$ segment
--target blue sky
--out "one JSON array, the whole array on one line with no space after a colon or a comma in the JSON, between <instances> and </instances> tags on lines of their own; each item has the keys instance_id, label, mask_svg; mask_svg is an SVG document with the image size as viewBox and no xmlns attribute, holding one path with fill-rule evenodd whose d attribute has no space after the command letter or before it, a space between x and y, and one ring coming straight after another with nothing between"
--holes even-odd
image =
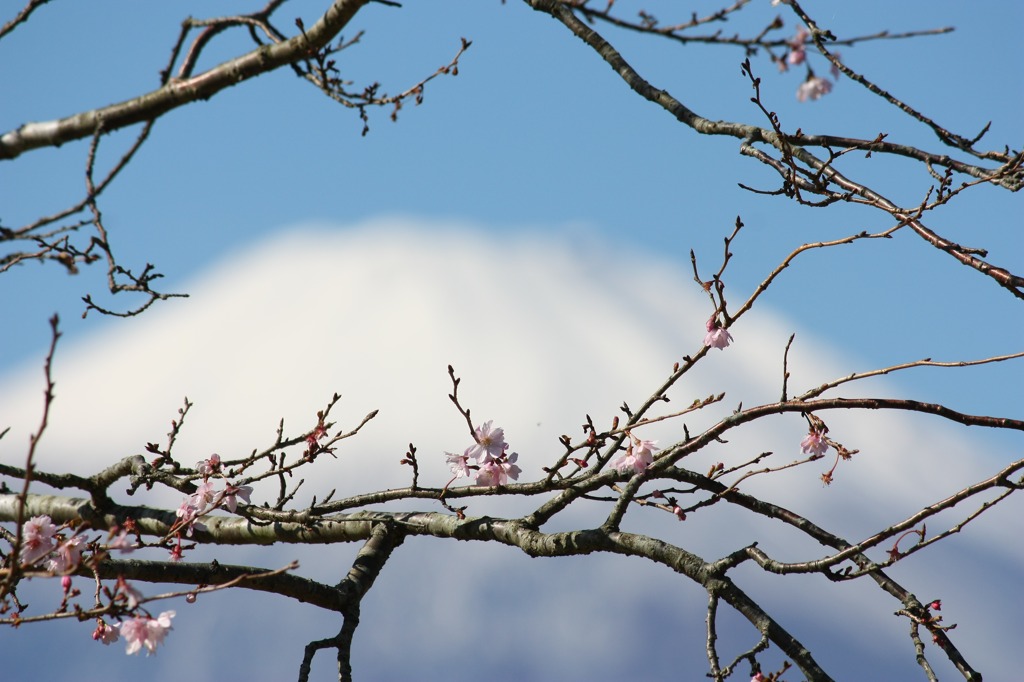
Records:
<instances>
[{"instance_id":1,"label":"blue sky","mask_svg":"<svg viewBox=\"0 0 1024 682\"><path fill-rule=\"evenodd\" d=\"M284 72L246 83L161 119L143 151L101 202L116 253L128 268L155 262L167 291L201 292L228 265L300 225L343 236L397 216L427 230L455 227L507 249L524 235L538 251L619 253L601 262L608 281L621 286L622 268L676 271L670 292L685 291L691 247L706 271L718 265L724 239L739 214L746 224L726 277L730 302L739 302L783 256L801 243L889 226L883 216L858 208L809 209L743 191L736 183L774 189L774 176L739 153L735 140L701 138L628 90L606 65L554 21L517 3L455 1L367 7L357 23L366 36L339 59L344 76L361 84L378 79L391 92L406 88L452 58L463 36L474 42L460 63L460 75L430 82L423 106L404 108L395 124L385 111L370 112L371 133L361 138L359 118ZM824 348L849 363L843 373L927 357L948 361L1021 351L1020 302L908 234L799 258L762 302L765 313L806 341L810 356ZM1020 147L1023 81L1015 50L1024 10L1018 3L913 2L806 3L809 13L840 36L954 26L955 33L909 41L878 41L843 50L845 61L955 132L971 136L991 119L990 147ZM246 10L244 3L151 4L104 2L43 6L28 24L0 42L0 93L0 127L5 131L30 120L47 120L130 97L154 86L182 18ZM32 265L4 274L0 282L0 374L21 388L27 372L38 372L52 312L61 313L69 383L73 386L72 358L93 358L97 343L122 338L153 339L139 330L202 305L200 299L162 302L157 321L81 318L81 296L90 293L106 304L127 307L135 302L102 296L103 272L94 268L74 277ZM648 79L706 117L759 122L736 48L675 45L601 29ZM872 138L883 130L894 140L942 150L930 131L905 119L847 80L821 101L799 105L794 96L801 72L780 73L764 58L753 59L765 100L788 128ZM73 143L0 165L0 220L15 226L63 207L82 193L85 144ZM1020 417L1023 363L967 371L914 370L885 383L886 390L971 411ZM982 186L933 216L930 225L952 240L990 249L991 262L1024 271L1019 196ZM917 204L931 179L908 164L877 157L850 162L878 188L902 203ZM1019 456L1019 439L971 432L970 446L1004 457ZM725 30L754 31L781 10L758 0ZM480 291L516 290L516 277L531 277L528 265L495 284L480 266ZM161 405L149 418L166 421L182 395L146 388ZM200 65L209 67L245 44L228 36ZM104 142L102 157L112 161L128 139L119 134ZM292 9L311 24L319 3L305 2ZM38 389L6 397L2 403L37 399ZM484 299L472 311L485 319L494 313ZM782 355L778 344L764 348L766 358ZM717 8L705 2L691 5L698 14ZM653 12L669 21L672 2ZM482 374L495 359L481 357L476 366ZM315 289L301 303L318 303ZM292 281L279 288L301 293ZM736 337L752 339L740 324Z\"/></svg>"},{"instance_id":2,"label":"blue sky","mask_svg":"<svg viewBox=\"0 0 1024 682\"><path fill-rule=\"evenodd\" d=\"M474 41L457 76L430 83L423 106L405 108L394 125L383 111L371 113L371 134L361 139L358 118L284 72L244 84L163 119L139 159L111 190L104 206L117 252L130 268L154 261L171 291L205 265L287 225L312 220L353 222L387 213L473 221L495 231L550 230L570 225L686 263L690 247L710 266L738 213L747 224L728 280L735 297L749 289L798 243L887 224L868 210L809 210L745 192L736 183L773 188L775 177L738 153L735 140L702 138L674 122L665 112L631 94L607 66L556 23L518 3L460 3L367 8L359 26L367 34L341 61L344 75L361 84L378 79L391 92L407 87L452 57L462 35ZM965 341L978 336L972 323L938 338L902 324L897 336L877 333L891 319L941 320L950 313L982 321L990 332L978 355L1009 350L1000 341L1020 328L1007 318L1010 298L907 234L888 244L861 244L831 256L802 259L767 300L874 363L908 359L908 355L960 356ZM996 148L1019 140L1020 72L1013 59L993 59L997 46L1012 44L1022 11L1016 4L988 3L985 11L956 2L809 6L822 23L843 35L955 25L955 33L909 41L880 41L845 50L847 61L951 129L971 135L992 119L988 140ZM5 91L26 94L5 99L0 111L4 129L120 100L153 86L187 6L155 7L113 2L89 7L43 7L30 24L4 40L0 80ZM611 32L624 55L652 80L707 117L757 122L736 48L683 47ZM831 96L810 105L795 102L798 72L781 75L764 59L753 63L763 81L766 101L788 127L872 137L878 133L938 150L930 131L906 121L853 83L841 82ZM4 367L37 355L49 312L62 311L67 335L89 327L77 322L82 292L102 295L103 273L98 269L77 278L23 267L4 284L20 294L3 298L1 311L27 321L23 332L5 340ZM0 169L4 224L16 225L61 207L82 192L83 143L36 152ZM991 248L993 261L1012 265L1024 249L1011 194L984 187L933 218L936 229L950 238ZM875 158L870 177L898 200L916 204L931 179L906 164ZM779 11L756 2L726 29L760 26ZM193 7L194 16L239 10L241 2ZM237 44L228 37L222 50L212 50L205 66L225 58ZM836 286L806 286L833 276L850 268ZM105 144L108 161L126 142L115 137ZM310 22L318 3L295 5ZM42 309L33 325L20 315ZM851 325L849 310L865 311ZM697 13L715 5L698 2Z\"/></svg>"}]
</instances>

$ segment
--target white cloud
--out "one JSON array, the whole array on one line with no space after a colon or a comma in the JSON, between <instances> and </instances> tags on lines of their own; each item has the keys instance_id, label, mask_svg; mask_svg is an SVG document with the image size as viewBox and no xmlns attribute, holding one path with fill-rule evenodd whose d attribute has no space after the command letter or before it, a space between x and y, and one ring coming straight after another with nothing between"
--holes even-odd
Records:
<instances>
[{"instance_id":1,"label":"white cloud","mask_svg":"<svg viewBox=\"0 0 1024 682\"><path fill-rule=\"evenodd\" d=\"M465 424L447 399L449 362L463 379L459 394L478 420L493 419L503 427L528 476L558 457L558 434L578 435L585 414L606 425L624 400L636 406L665 378L676 360L699 349L710 305L678 264L579 234L494 236L472 229L392 219L346 229L321 225L287 232L223 263L187 287L193 298L168 304L60 350L57 365L58 398L38 460L40 468L88 473L120 456L141 452L146 441L162 442L184 395L196 403L175 449L189 463L215 452L233 458L271 444L280 417L295 433L313 426L316 412L335 390L344 396L333 417L345 428L376 407L381 415L339 450L338 462L322 462L300 497L337 488L339 495L408 484L410 471L398 463L410 441L418 446L423 484L442 485L448 476L440 452L465 447ZM687 659L703 657L703 595L664 569L617 557L535 561L504 548L411 539L398 553L364 607L356 664L372 679L478 679L487 668L489 679L650 679L687 669ZM997 469L994 459L978 455L964 434L927 420L898 416L829 414L832 435L863 453L839 468L836 485L823 489L813 467L748 481L744 486L856 539ZM967 656L994 677L1010 674L1008 659L1021 618L997 590L1024 562L998 522L983 517L974 534L917 557L892 573L923 598L941 597ZM825 647L818 657L840 675L866 679L897 659L902 675L916 669L904 622L891 616L898 604L858 585L822 586L823 579L776 579L745 571L754 597L786 614L796 633ZM305 640L333 635L334 620L268 598L211 597L220 609L180 608L174 635L159 660L168 679L183 655L225 655L209 643L215 624L256 639L251 656L231 656L234 678L292 677ZM792 323L758 309L734 329L735 346L712 355L670 393L675 408L724 389L728 394L722 410L778 399L782 351ZM717 509L682 522L639 509L626 516L629 530L651 530L710 559L758 538L766 551L783 559L814 558L823 552L780 532L780 526ZM773 449L778 463L792 461L805 426L792 415L740 430L694 462L737 461ZM7 463L21 457L17 445L39 421L40 370L35 365L0 383L0 416L13 427L0 452ZM301 555L304 574L337 581L350 558L351 548L284 548L267 555L244 549L244 560L272 567ZM807 386L850 372L842 357L799 332L791 357L794 387ZM90 643L85 656L120 675L121 658ZM679 422L648 429L664 445L682 436ZM500 500L471 501L470 514L501 513ZM592 505L573 520L597 524L606 510ZM738 650L756 641L750 631L733 641ZM698 416L688 420L692 432L711 418Z\"/></svg>"}]
</instances>

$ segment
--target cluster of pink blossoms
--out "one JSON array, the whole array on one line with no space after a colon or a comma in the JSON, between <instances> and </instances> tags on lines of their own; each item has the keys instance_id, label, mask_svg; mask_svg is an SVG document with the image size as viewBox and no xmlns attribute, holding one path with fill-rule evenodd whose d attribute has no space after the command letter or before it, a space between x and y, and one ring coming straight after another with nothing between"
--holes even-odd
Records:
<instances>
[{"instance_id":1,"label":"cluster of pink blossoms","mask_svg":"<svg viewBox=\"0 0 1024 682\"><path fill-rule=\"evenodd\" d=\"M30 519L22 525L22 546L20 552L22 564L31 565L46 557L46 570L61 574L69 573L75 570L81 561L81 553L87 543L85 536L77 534L65 539L57 534L58 529L49 516L41 515Z\"/></svg>"},{"instance_id":2,"label":"cluster of pink blossoms","mask_svg":"<svg viewBox=\"0 0 1024 682\"><path fill-rule=\"evenodd\" d=\"M22 526L22 543L19 555L24 565L32 565L46 558L46 569L57 574L64 574L61 581L66 598L71 591L71 572L77 569L82 559L82 552L89 543L83 534L75 534L67 539L58 533L59 529L46 514L30 518ZM106 645L116 642L123 635L127 645L126 653L132 655L144 648L152 654L171 628L171 620L175 615L175 611L164 611L156 619L146 615L140 615L112 626L100 619L92 637ZM136 610L143 595L120 576L115 589L116 598L124 600L129 610ZM107 549L128 553L136 549L129 539L127 530L122 530L107 544Z\"/></svg>"},{"instance_id":3,"label":"cluster of pink blossoms","mask_svg":"<svg viewBox=\"0 0 1024 682\"><path fill-rule=\"evenodd\" d=\"M19 556L24 566L32 566L44 560L48 571L63 575L61 583L66 597L72 593L70 573L75 572L82 560L82 552L89 543L83 534L75 533L66 538L48 515L40 515L30 519L22 525L22 540ZM92 635L93 639L108 646L123 636L126 642L126 654L131 655L145 649L148 655L154 653L172 628L171 621L175 615L175 611L165 611L154 617L137 611L143 595L122 577L117 580L115 599L123 602L134 616L112 625L100 619ZM184 529L190 536L201 517L220 506L234 512L239 498L248 503L253 489L249 486L240 486L227 482L222 489L217 490L211 478L221 474L222 465L220 457L216 454L197 463L197 471L204 478L193 494L188 496L176 512L178 519L173 530L177 531L179 542L171 551L171 559L176 561L182 558L180 531ZM136 549L126 526L106 544L106 550L128 553ZM495 461L511 459L503 455ZM513 478L519 474L517 467Z\"/></svg>"},{"instance_id":4,"label":"cluster of pink blossoms","mask_svg":"<svg viewBox=\"0 0 1024 682\"><path fill-rule=\"evenodd\" d=\"M839 69L834 62L830 68L832 80L815 75L814 71L808 65L808 73L806 78L797 89L796 96L799 102L804 102L810 100L816 100L831 92L834 85L833 81L837 82L840 74ZM780 71L787 71L790 66L797 66L806 62L806 45L810 34L804 26L800 26L793 37L787 41L789 51L785 58L777 61ZM833 57L838 61L840 57L839 52L832 52Z\"/></svg>"},{"instance_id":5,"label":"cluster of pink blossoms","mask_svg":"<svg viewBox=\"0 0 1024 682\"><path fill-rule=\"evenodd\" d=\"M462 455L445 452L447 463L454 476L453 480L464 477L476 476L476 484L485 486L506 485L509 479L517 480L521 470L515 463L519 456L515 452L507 453L509 447L504 438L503 428L492 428L492 421L488 421L474 429L475 443L467 448Z\"/></svg>"},{"instance_id":6,"label":"cluster of pink blossoms","mask_svg":"<svg viewBox=\"0 0 1024 682\"><path fill-rule=\"evenodd\" d=\"M163 642L169 630L173 629L170 620L176 615L175 611L164 611L154 618L145 613L112 625L108 624L101 618L92 634L93 639L107 645L118 641L120 636L124 636L126 644L126 655L137 654L142 648L146 649L147 655L155 653L156 647ZM118 577L115 590L116 598L125 600L129 610L135 611L144 595L122 577Z\"/></svg>"},{"instance_id":7,"label":"cluster of pink blossoms","mask_svg":"<svg viewBox=\"0 0 1024 682\"><path fill-rule=\"evenodd\" d=\"M148 655L155 653L157 646L163 642L168 632L172 629L171 620L176 615L176 611L168 610L160 613L157 618L146 616L140 616L112 625L100 621L92 635L93 639L107 645L117 641L120 636L124 636L126 644L126 655L133 655L145 648Z\"/></svg>"},{"instance_id":8,"label":"cluster of pink blossoms","mask_svg":"<svg viewBox=\"0 0 1024 682\"><path fill-rule=\"evenodd\" d=\"M253 488L249 486L236 486L227 482L222 490L216 490L209 477L221 472L221 459L219 455L214 454L210 458L197 462L197 471L204 477L194 493L185 498L175 514L179 519L176 525L178 529L187 528L186 533L190 538L195 528L203 529L203 525L197 521L202 516L219 507L223 507L232 512L236 511L238 498L249 504ZM172 560L179 560L181 556L180 552L172 551Z\"/></svg>"},{"instance_id":9,"label":"cluster of pink blossoms","mask_svg":"<svg viewBox=\"0 0 1024 682\"><path fill-rule=\"evenodd\" d=\"M154 653L157 646L162 643L168 631L172 629L171 619L176 615L175 611L164 611L156 618L142 616L117 624L120 634L126 639L126 655L133 655L145 647L148 655Z\"/></svg>"},{"instance_id":10,"label":"cluster of pink blossoms","mask_svg":"<svg viewBox=\"0 0 1024 682\"><path fill-rule=\"evenodd\" d=\"M84 535L76 533L67 538L58 533L58 528L46 514L31 518L22 525L22 543L20 551L20 558L24 566L31 566L46 558L46 570L56 574L68 575L76 570L82 561L82 551L88 547L88 540ZM127 531L122 530L107 546L107 550L118 550L125 554L133 551L134 545L127 537Z\"/></svg>"},{"instance_id":11,"label":"cluster of pink blossoms","mask_svg":"<svg viewBox=\"0 0 1024 682\"><path fill-rule=\"evenodd\" d=\"M653 461L653 455L659 448L655 445L658 441L640 440L631 436L626 452L611 463L611 467L617 469L620 473L625 473L631 469L637 474L643 472Z\"/></svg>"}]
</instances>

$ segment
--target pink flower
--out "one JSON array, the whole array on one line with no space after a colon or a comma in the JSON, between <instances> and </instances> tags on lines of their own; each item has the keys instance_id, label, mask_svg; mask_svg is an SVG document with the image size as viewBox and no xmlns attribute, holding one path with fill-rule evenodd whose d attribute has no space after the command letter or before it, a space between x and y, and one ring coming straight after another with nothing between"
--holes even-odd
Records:
<instances>
[{"instance_id":1,"label":"pink flower","mask_svg":"<svg viewBox=\"0 0 1024 682\"><path fill-rule=\"evenodd\" d=\"M824 432L817 430L812 430L801 442L800 446L801 450L804 454L811 455L818 457L823 456L828 449L828 444L825 440L824 436Z\"/></svg>"},{"instance_id":2,"label":"pink flower","mask_svg":"<svg viewBox=\"0 0 1024 682\"><path fill-rule=\"evenodd\" d=\"M453 480L458 478L471 476L476 471L476 484L490 486L507 484L508 478L517 479L522 470L515 464L518 457L517 453L507 454L509 445L505 442L503 428L492 428L492 421L488 421L474 429L475 443L466 449L462 455L446 452L446 460L454 476Z\"/></svg>"},{"instance_id":3,"label":"pink flower","mask_svg":"<svg viewBox=\"0 0 1024 682\"><path fill-rule=\"evenodd\" d=\"M128 609L135 609L143 596L141 592L132 586L122 576L118 576L116 586L115 595L122 595L127 601Z\"/></svg>"},{"instance_id":4,"label":"pink flower","mask_svg":"<svg viewBox=\"0 0 1024 682\"><path fill-rule=\"evenodd\" d=\"M728 331L720 326L717 320L717 314L711 316L706 323L706 327L707 333L704 340L704 346L711 348L725 349L734 339Z\"/></svg>"},{"instance_id":5,"label":"pink flower","mask_svg":"<svg viewBox=\"0 0 1024 682\"><path fill-rule=\"evenodd\" d=\"M92 634L93 639L101 642L105 645L108 645L116 641L119 637L119 632L117 628L109 625L99 619L96 630Z\"/></svg>"},{"instance_id":6,"label":"pink flower","mask_svg":"<svg viewBox=\"0 0 1024 682\"><path fill-rule=\"evenodd\" d=\"M653 461L653 453L660 449L656 445L657 441L647 440L635 440L636 445L637 457L644 459L648 465Z\"/></svg>"},{"instance_id":7,"label":"pink flower","mask_svg":"<svg viewBox=\"0 0 1024 682\"><path fill-rule=\"evenodd\" d=\"M786 61L791 65L798 65L804 62L806 58L805 47L805 42L810 35L804 26L799 26L793 38L787 41L791 49Z\"/></svg>"},{"instance_id":8,"label":"pink flower","mask_svg":"<svg viewBox=\"0 0 1024 682\"><path fill-rule=\"evenodd\" d=\"M221 468L221 459L218 454L214 453L207 459L205 459L197 463L197 471L205 478L219 472Z\"/></svg>"},{"instance_id":9,"label":"pink flower","mask_svg":"<svg viewBox=\"0 0 1024 682\"><path fill-rule=\"evenodd\" d=\"M476 481L477 485L488 486L501 485L503 472L497 461L492 460L481 464L477 473Z\"/></svg>"},{"instance_id":10,"label":"pink flower","mask_svg":"<svg viewBox=\"0 0 1024 682\"><path fill-rule=\"evenodd\" d=\"M611 466L622 473L626 473L629 469L633 469L634 473L638 474L644 471L653 461L653 453L659 449L655 445L656 441L634 439L635 443L631 441L627 448L626 453L612 462Z\"/></svg>"},{"instance_id":11,"label":"pink flower","mask_svg":"<svg viewBox=\"0 0 1024 682\"><path fill-rule=\"evenodd\" d=\"M125 554L131 553L135 548L135 543L128 539L128 529L120 530L120 533L108 543L107 548L109 550L118 550Z\"/></svg>"},{"instance_id":12,"label":"pink flower","mask_svg":"<svg viewBox=\"0 0 1024 682\"><path fill-rule=\"evenodd\" d=\"M492 428L492 421L488 421L475 429L476 444L470 447L466 452L466 456L482 463L501 456L508 446L505 442L502 428Z\"/></svg>"},{"instance_id":13,"label":"pink flower","mask_svg":"<svg viewBox=\"0 0 1024 682\"><path fill-rule=\"evenodd\" d=\"M173 610L160 613L159 618L139 617L117 624L121 635L125 637L126 643L126 655L133 655L145 647L147 651L147 655L155 653L157 646L163 642L168 631L172 629L171 620L176 614Z\"/></svg>"},{"instance_id":14,"label":"pink flower","mask_svg":"<svg viewBox=\"0 0 1024 682\"><path fill-rule=\"evenodd\" d=\"M190 496L184 499L182 503L176 511L176 515L181 521L183 525L193 523L197 516L198 510L193 503L193 498ZM189 530L191 531L191 526Z\"/></svg>"},{"instance_id":15,"label":"pink flower","mask_svg":"<svg viewBox=\"0 0 1024 682\"><path fill-rule=\"evenodd\" d=\"M247 504L251 504L250 500L250 496L253 490L252 486L235 486L229 484L222 494L221 501L225 507L232 512L236 512L237 502L238 496Z\"/></svg>"},{"instance_id":16,"label":"pink flower","mask_svg":"<svg viewBox=\"0 0 1024 682\"><path fill-rule=\"evenodd\" d=\"M196 492L192 494L192 505L199 510L203 510L212 505L216 495L214 488L214 484L205 480L197 486Z\"/></svg>"},{"instance_id":17,"label":"pink flower","mask_svg":"<svg viewBox=\"0 0 1024 682\"><path fill-rule=\"evenodd\" d=\"M832 83L827 79L816 76L811 76L799 86L796 94L798 101L803 102L809 100L816 100L832 91Z\"/></svg>"},{"instance_id":18,"label":"pink flower","mask_svg":"<svg viewBox=\"0 0 1024 682\"><path fill-rule=\"evenodd\" d=\"M445 453L447 463L455 478L468 477L472 474L468 462L470 447L464 454L460 455L447 452Z\"/></svg>"},{"instance_id":19,"label":"pink flower","mask_svg":"<svg viewBox=\"0 0 1024 682\"><path fill-rule=\"evenodd\" d=\"M206 510L202 510L196 506L195 494L184 499L181 505L176 511L176 515L180 520L176 526L176 530L181 528L187 526L186 536L191 537L195 528L202 530L205 526L197 521L201 513L205 513Z\"/></svg>"},{"instance_id":20,"label":"pink flower","mask_svg":"<svg viewBox=\"0 0 1024 682\"><path fill-rule=\"evenodd\" d=\"M836 51L831 54L835 58L835 62L831 64L830 72L834 80L838 81L841 72L837 64L841 61L841 52Z\"/></svg>"},{"instance_id":21,"label":"pink flower","mask_svg":"<svg viewBox=\"0 0 1024 682\"><path fill-rule=\"evenodd\" d=\"M640 473L647 467L643 466L636 467L637 461L630 446L623 455L611 462L611 467L618 470L620 473L624 473L631 468L635 469L635 473Z\"/></svg>"},{"instance_id":22,"label":"pink flower","mask_svg":"<svg viewBox=\"0 0 1024 682\"><path fill-rule=\"evenodd\" d=\"M48 569L56 573L63 573L73 571L77 568L81 560L81 555L82 545L86 544L86 538L82 535L75 535L58 545L53 556L48 560Z\"/></svg>"},{"instance_id":23,"label":"pink flower","mask_svg":"<svg viewBox=\"0 0 1024 682\"><path fill-rule=\"evenodd\" d=\"M31 564L48 555L55 547L54 535L57 529L49 516L41 515L32 518L23 524L22 533L21 561L25 564Z\"/></svg>"},{"instance_id":24,"label":"pink flower","mask_svg":"<svg viewBox=\"0 0 1024 682\"><path fill-rule=\"evenodd\" d=\"M476 480L477 485L493 486L498 485L506 485L509 478L517 480L521 470L518 466L514 464L518 457L518 453L512 453L507 456L503 456L499 459L493 459L481 463Z\"/></svg>"},{"instance_id":25,"label":"pink flower","mask_svg":"<svg viewBox=\"0 0 1024 682\"><path fill-rule=\"evenodd\" d=\"M317 426L305 439L310 450L312 450L316 447L319 440L325 438L328 434L324 423L321 421Z\"/></svg>"}]
</instances>

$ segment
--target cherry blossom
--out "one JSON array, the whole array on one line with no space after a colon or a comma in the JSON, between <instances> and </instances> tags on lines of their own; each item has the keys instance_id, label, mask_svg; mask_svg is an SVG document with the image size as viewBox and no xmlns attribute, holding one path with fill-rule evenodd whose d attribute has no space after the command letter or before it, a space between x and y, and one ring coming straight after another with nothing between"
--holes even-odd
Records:
<instances>
[{"instance_id":1,"label":"cherry blossom","mask_svg":"<svg viewBox=\"0 0 1024 682\"><path fill-rule=\"evenodd\" d=\"M119 631L116 627L109 625L102 620L99 620L96 628L92 634L93 639L107 645L117 641L119 638Z\"/></svg>"},{"instance_id":2,"label":"cherry blossom","mask_svg":"<svg viewBox=\"0 0 1024 682\"><path fill-rule=\"evenodd\" d=\"M107 545L107 550L119 550L121 553L126 554L131 553L136 548L134 542L129 539L127 529L122 529Z\"/></svg>"},{"instance_id":3,"label":"cherry blossom","mask_svg":"<svg viewBox=\"0 0 1024 682\"><path fill-rule=\"evenodd\" d=\"M704 346L711 348L725 349L734 339L728 331L720 326L717 320L717 314L711 316L706 323L706 327L707 333L704 340Z\"/></svg>"},{"instance_id":4,"label":"cherry blossom","mask_svg":"<svg viewBox=\"0 0 1024 682\"><path fill-rule=\"evenodd\" d=\"M196 467L199 474L206 478L212 475L220 472L221 466L221 459L219 455L214 453L207 459L202 460L198 462Z\"/></svg>"},{"instance_id":5,"label":"cherry blossom","mask_svg":"<svg viewBox=\"0 0 1024 682\"><path fill-rule=\"evenodd\" d=\"M657 441L633 439L627 448L626 453L612 462L611 466L624 474L631 469L637 474L643 472L653 461L653 453L660 449L655 445Z\"/></svg>"},{"instance_id":6,"label":"cherry blossom","mask_svg":"<svg viewBox=\"0 0 1024 682\"><path fill-rule=\"evenodd\" d=\"M793 65L798 65L803 63L806 59L805 44L809 34L805 27L799 26L793 38L788 41L791 50L787 58L788 64Z\"/></svg>"},{"instance_id":7,"label":"cherry blossom","mask_svg":"<svg viewBox=\"0 0 1024 682\"><path fill-rule=\"evenodd\" d=\"M506 485L509 478L517 480L521 470L514 462L518 459L518 454L513 452L509 455L500 458L481 462L476 481L477 485Z\"/></svg>"},{"instance_id":8,"label":"cherry blossom","mask_svg":"<svg viewBox=\"0 0 1024 682\"><path fill-rule=\"evenodd\" d=\"M469 477L472 474L469 466L469 453L472 448L468 448L463 455L446 452L446 460L455 478Z\"/></svg>"},{"instance_id":9,"label":"cherry blossom","mask_svg":"<svg viewBox=\"0 0 1024 682\"><path fill-rule=\"evenodd\" d=\"M476 471L476 484L486 486L506 485L509 479L517 480L522 468L515 464L519 454L507 452L509 445L505 442L503 428L493 426L491 420L474 429L474 438L476 442L468 447L461 455L445 451L446 461L453 475L452 481L464 477L469 477Z\"/></svg>"},{"instance_id":10,"label":"cherry blossom","mask_svg":"<svg viewBox=\"0 0 1024 682\"><path fill-rule=\"evenodd\" d=\"M115 625L126 640L126 654L131 655L135 654L145 647L147 651L147 655L155 653L157 646L163 642L168 631L172 629L171 619L176 615L175 611L164 611L156 618L141 616Z\"/></svg>"},{"instance_id":11,"label":"cherry blossom","mask_svg":"<svg viewBox=\"0 0 1024 682\"><path fill-rule=\"evenodd\" d=\"M180 525L175 527L187 526L187 530L186 534L191 538L195 526L198 525L202 528L202 524L197 524L200 509L195 505L193 495L184 499L182 503L176 511L176 515L180 520Z\"/></svg>"},{"instance_id":12,"label":"cherry blossom","mask_svg":"<svg viewBox=\"0 0 1024 682\"><path fill-rule=\"evenodd\" d=\"M57 529L49 516L43 515L31 518L22 525L22 546L20 551L22 563L31 564L48 555L55 547L54 535Z\"/></svg>"},{"instance_id":13,"label":"cherry blossom","mask_svg":"<svg viewBox=\"0 0 1024 682\"><path fill-rule=\"evenodd\" d=\"M817 456L818 457L823 456L828 449L829 446L824 437L824 432L819 430L811 430L808 434L801 442L800 446L801 450L804 454Z\"/></svg>"},{"instance_id":14,"label":"cherry blossom","mask_svg":"<svg viewBox=\"0 0 1024 682\"><path fill-rule=\"evenodd\" d=\"M322 420L321 420L312 432L306 437L306 441L309 452L313 452L317 447L318 441L328 436L328 432L325 425Z\"/></svg>"},{"instance_id":15,"label":"cherry blossom","mask_svg":"<svg viewBox=\"0 0 1024 682\"><path fill-rule=\"evenodd\" d=\"M481 464L477 473L476 482L479 485L493 486L501 484L502 469L497 462L492 460Z\"/></svg>"},{"instance_id":16,"label":"cherry blossom","mask_svg":"<svg viewBox=\"0 0 1024 682\"><path fill-rule=\"evenodd\" d=\"M831 53L835 60L831 65L830 72L834 80L838 81L838 79L841 73L840 69L838 65L841 60L841 52L835 51Z\"/></svg>"},{"instance_id":17,"label":"cherry blossom","mask_svg":"<svg viewBox=\"0 0 1024 682\"><path fill-rule=\"evenodd\" d=\"M204 510L213 504L216 496L216 492L214 488L214 484L209 481L205 480L197 486L195 493L192 494L192 505L199 510Z\"/></svg>"},{"instance_id":18,"label":"cherry blossom","mask_svg":"<svg viewBox=\"0 0 1024 682\"><path fill-rule=\"evenodd\" d=\"M81 561L81 554L82 546L86 544L86 538L82 535L75 535L70 538L60 543L56 549L53 555L48 562L48 569L57 573L63 573L73 571L76 569Z\"/></svg>"},{"instance_id":19,"label":"cherry blossom","mask_svg":"<svg viewBox=\"0 0 1024 682\"><path fill-rule=\"evenodd\" d=\"M241 498L246 504L250 504L250 496L253 491L252 486L237 486L229 484L221 495L220 500L225 507L232 512L236 512L237 502L237 498Z\"/></svg>"},{"instance_id":20,"label":"cherry blossom","mask_svg":"<svg viewBox=\"0 0 1024 682\"><path fill-rule=\"evenodd\" d=\"M799 86L796 94L798 101L803 102L809 100L816 100L832 91L832 83L827 79L812 75Z\"/></svg>"},{"instance_id":21,"label":"cherry blossom","mask_svg":"<svg viewBox=\"0 0 1024 682\"><path fill-rule=\"evenodd\" d=\"M135 609L140 601L143 597L142 593L127 582L123 576L118 576L116 584L116 589L115 594L123 596L127 601L128 609Z\"/></svg>"},{"instance_id":22,"label":"cherry blossom","mask_svg":"<svg viewBox=\"0 0 1024 682\"><path fill-rule=\"evenodd\" d=\"M466 452L467 457L483 462L500 457L508 446L505 442L502 428L492 428L492 421L488 421L475 429L476 444L470 447Z\"/></svg>"}]
</instances>

